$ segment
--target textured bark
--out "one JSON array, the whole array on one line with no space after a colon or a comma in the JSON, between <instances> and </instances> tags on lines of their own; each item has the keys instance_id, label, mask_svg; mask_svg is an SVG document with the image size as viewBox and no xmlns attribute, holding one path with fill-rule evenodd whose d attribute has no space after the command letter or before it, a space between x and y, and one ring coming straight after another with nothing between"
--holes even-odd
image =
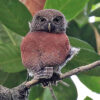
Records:
<instances>
[{"instance_id":1,"label":"textured bark","mask_svg":"<svg viewBox=\"0 0 100 100\"><path fill-rule=\"evenodd\" d=\"M7 88L0 85L0 100L12 100L12 95L11 97L10 89Z\"/></svg>"},{"instance_id":2,"label":"textured bark","mask_svg":"<svg viewBox=\"0 0 100 100\"><path fill-rule=\"evenodd\" d=\"M25 83L22 84L17 87L10 89L5 87L1 85L0 86L0 100L28 100L28 96L27 93L28 89L25 85Z\"/></svg>"}]
</instances>

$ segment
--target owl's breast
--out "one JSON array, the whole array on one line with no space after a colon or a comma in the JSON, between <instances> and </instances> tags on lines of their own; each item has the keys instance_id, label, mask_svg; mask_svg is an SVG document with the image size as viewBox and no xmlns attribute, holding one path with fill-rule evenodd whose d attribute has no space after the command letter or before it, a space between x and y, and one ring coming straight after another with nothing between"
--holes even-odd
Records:
<instances>
[{"instance_id":1,"label":"owl's breast","mask_svg":"<svg viewBox=\"0 0 100 100\"><path fill-rule=\"evenodd\" d=\"M70 44L67 36L65 36L67 35L63 33L57 34L52 33L40 32L36 32L32 33L29 33L23 40L21 46L21 53L23 64L28 67L34 66L33 67L39 66L38 67L54 66L59 65L65 62L66 58L69 53L70 49Z\"/></svg>"}]
</instances>

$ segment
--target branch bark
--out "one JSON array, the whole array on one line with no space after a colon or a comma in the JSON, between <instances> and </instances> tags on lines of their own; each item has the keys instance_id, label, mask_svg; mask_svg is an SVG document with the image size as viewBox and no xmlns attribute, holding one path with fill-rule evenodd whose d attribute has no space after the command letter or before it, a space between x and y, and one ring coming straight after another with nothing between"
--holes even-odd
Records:
<instances>
[{"instance_id":1,"label":"branch bark","mask_svg":"<svg viewBox=\"0 0 100 100\"><path fill-rule=\"evenodd\" d=\"M65 78L69 77L76 74L80 72L83 72L89 70L98 66L100 66L100 60L98 61L96 61L90 64L83 66L81 66L69 71L70 72L67 72L61 75L57 80L61 80ZM29 87L36 84L40 83L39 80L34 80L34 79L30 81L25 84L27 88L28 87Z\"/></svg>"},{"instance_id":2,"label":"branch bark","mask_svg":"<svg viewBox=\"0 0 100 100\"><path fill-rule=\"evenodd\" d=\"M32 79L31 81L25 82L18 86L14 88L10 89L7 88L2 86L1 84L0 87L0 100L28 100L28 97L27 92L30 87L37 84L38 84L42 82L40 80L36 80ZM88 65L82 66L79 67L69 71L70 72L67 72L63 74L58 78L55 80L61 80L65 78L69 77L80 72L86 71L94 68L98 66L100 66L100 60L98 61L96 61Z\"/></svg>"},{"instance_id":3,"label":"branch bark","mask_svg":"<svg viewBox=\"0 0 100 100\"><path fill-rule=\"evenodd\" d=\"M86 71L94 68L98 66L100 66L100 60L98 61L96 61L90 64L83 66L78 67L72 70L61 75L60 78L61 80L70 76L77 74L77 73Z\"/></svg>"},{"instance_id":4,"label":"branch bark","mask_svg":"<svg viewBox=\"0 0 100 100\"><path fill-rule=\"evenodd\" d=\"M23 83L17 87L10 89L5 87L1 85L0 86L0 100L28 100L27 90L29 89L25 86L25 83Z\"/></svg>"}]
</instances>

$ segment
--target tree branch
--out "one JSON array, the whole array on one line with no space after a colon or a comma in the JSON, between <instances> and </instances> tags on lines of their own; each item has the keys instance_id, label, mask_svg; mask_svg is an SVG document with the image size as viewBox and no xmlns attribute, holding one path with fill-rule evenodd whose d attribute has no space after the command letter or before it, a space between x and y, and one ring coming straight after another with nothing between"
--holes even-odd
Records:
<instances>
[{"instance_id":1,"label":"tree branch","mask_svg":"<svg viewBox=\"0 0 100 100\"><path fill-rule=\"evenodd\" d=\"M69 84L61 80L58 82L67 87L71 86Z\"/></svg>"},{"instance_id":2,"label":"tree branch","mask_svg":"<svg viewBox=\"0 0 100 100\"><path fill-rule=\"evenodd\" d=\"M52 86L50 85L49 84L49 89L51 93L53 100L57 100L57 99L53 90Z\"/></svg>"},{"instance_id":3,"label":"tree branch","mask_svg":"<svg viewBox=\"0 0 100 100\"><path fill-rule=\"evenodd\" d=\"M28 100L28 97L27 92L30 87L37 84L41 83L41 81L40 80L36 80L32 79L31 81L25 82L18 86L14 88L10 89L7 88L0 85L0 100ZM88 65L82 66L69 71L70 72L67 72L63 74L58 78L55 80L59 80L58 81L73 75L78 73L81 72L89 70L98 66L100 66L100 60L98 61L96 61Z\"/></svg>"},{"instance_id":4,"label":"tree branch","mask_svg":"<svg viewBox=\"0 0 100 100\"><path fill-rule=\"evenodd\" d=\"M72 70L61 75L60 78L61 80L68 77L78 73L81 72L83 72L89 70L98 66L100 66L100 60L98 61L96 61L90 64L83 66L78 67Z\"/></svg>"},{"instance_id":5,"label":"tree branch","mask_svg":"<svg viewBox=\"0 0 100 100\"><path fill-rule=\"evenodd\" d=\"M25 86L25 83L23 83L17 87L10 89L0 85L0 100L28 100L27 90L29 89Z\"/></svg>"},{"instance_id":6,"label":"tree branch","mask_svg":"<svg viewBox=\"0 0 100 100\"><path fill-rule=\"evenodd\" d=\"M61 74L61 76L56 80L61 80L68 77L78 73L81 72L89 70L98 66L100 66L100 60L98 61L96 61L88 65L78 67L72 70L70 70L70 71L63 74ZM34 79L30 81L25 84L27 86L25 87L29 87L36 84L40 83L39 80L34 80Z\"/></svg>"}]
</instances>

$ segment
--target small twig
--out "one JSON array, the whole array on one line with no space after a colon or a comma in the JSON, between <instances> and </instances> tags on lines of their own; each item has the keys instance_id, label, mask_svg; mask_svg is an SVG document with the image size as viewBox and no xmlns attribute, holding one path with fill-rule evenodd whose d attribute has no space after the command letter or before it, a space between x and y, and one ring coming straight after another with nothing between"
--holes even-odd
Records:
<instances>
[{"instance_id":1,"label":"small twig","mask_svg":"<svg viewBox=\"0 0 100 100\"><path fill-rule=\"evenodd\" d=\"M26 82L26 84L25 84L27 88L29 88L33 85L38 84L39 80L35 80L33 79L30 81Z\"/></svg>"},{"instance_id":2,"label":"small twig","mask_svg":"<svg viewBox=\"0 0 100 100\"><path fill-rule=\"evenodd\" d=\"M90 26L93 28L96 41L97 49L98 54L100 55L100 35L98 29L91 23L90 22Z\"/></svg>"},{"instance_id":3,"label":"small twig","mask_svg":"<svg viewBox=\"0 0 100 100\"><path fill-rule=\"evenodd\" d=\"M67 83L61 80L59 82L63 85L67 87L71 86Z\"/></svg>"},{"instance_id":4,"label":"small twig","mask_svg":"<svg viewBox=\"0 0 100 100\"><path fill-rule=\"evenodd\" d=\"M61 80L68 77L78 73L81 72L89 70L96 67L96 66L100 66L100 60L98 61L97 61L87 65L76 68L72 70L61 75L60 78Z\"/></svg>"},{"instance_id":5,"label":"small twig","mask_svg":"<svg viewBox=\"0 0 100 100\"><path fill-rule=\"evenodd\" d=\"M52 96L53 100L57 100L57 99L53 90L52 86L50 85L48 86Z\"/></svg>"}]
</instances>

